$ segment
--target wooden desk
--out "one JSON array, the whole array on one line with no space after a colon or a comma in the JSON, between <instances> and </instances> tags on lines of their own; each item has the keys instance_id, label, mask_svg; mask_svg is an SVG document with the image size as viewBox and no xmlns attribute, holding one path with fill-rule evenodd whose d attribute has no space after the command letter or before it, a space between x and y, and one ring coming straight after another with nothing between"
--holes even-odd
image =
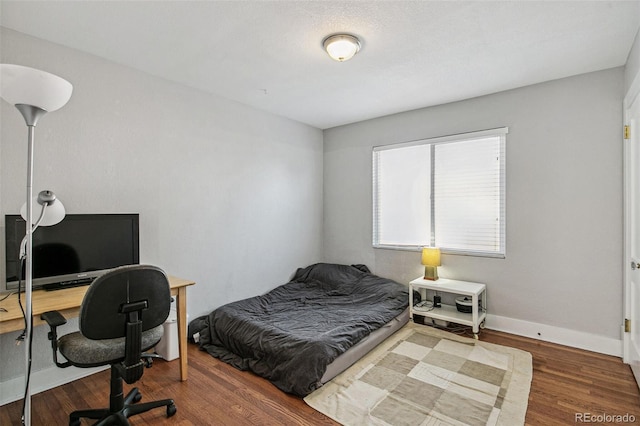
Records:
<instances>
[{"instance_id":1,"label":"wooden desk","mask_svg":"<svg viewBox=\"0 0 640 426\"><path fill-rule=\"evenodd\" d=\"M79 316L80 305L89 286L84 286L54 291L37 290L32 293L32 307L33 327L47 323L40 318L41 314L48 311L57 310L67 319ZM186 307L186 288L196 283L193 281L169 276L171 295L176 298L177 317L180 365L180 376L182 381L187 380L187 330ZM24 329L24 319L17 300L17 296L13 295L0 303L0 308L5 308L7 312L0 310L0 334ZM21 297L24 305L25 297L23 293Z\"/></svg>"}]
</instances>

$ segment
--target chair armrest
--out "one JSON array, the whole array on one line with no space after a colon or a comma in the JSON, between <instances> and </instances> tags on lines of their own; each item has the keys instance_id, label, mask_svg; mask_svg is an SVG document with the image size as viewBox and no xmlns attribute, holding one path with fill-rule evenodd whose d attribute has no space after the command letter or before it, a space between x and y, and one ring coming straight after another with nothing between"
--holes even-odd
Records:
<instances>
[{"instance_id":1,"label":"chair armrest","mask_svg":"<svg viewBox=\"0 0 640 426\"><path fill-rule=\"evenodd\" d=\"M57 357L58 348L57 341L57 327L58 327L67 323L67 321L61 313L57 311L49 311L41 314L41 319L45 321L49 325L50 329L48 334L48 338L51 342L52 349L53 353L53 360L56 365L61 368L65 368L71 366L70 362L60 363Z\"/></svg>"},{"instance_id":2,"label":"chair armrest","mask_svg":"<svg viewBox=\"0 0 640 426\"><path fill-rule=\"evenodd\" d=\"M49 311L41 314L41 319L47 322L48 325L53 328L66 324L67 322L63 315L57 311Z\"/></svg>"}]
</instances>

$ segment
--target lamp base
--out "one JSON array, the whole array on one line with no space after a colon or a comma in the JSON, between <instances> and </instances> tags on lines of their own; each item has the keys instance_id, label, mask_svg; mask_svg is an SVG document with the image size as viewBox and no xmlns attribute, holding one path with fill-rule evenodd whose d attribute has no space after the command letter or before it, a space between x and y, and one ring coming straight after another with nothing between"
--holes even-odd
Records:
<instances>
[{"instance_id":1,"label":"lamp base","mask_svg":"<svg viewBox=\"0 0 640 426\"><path fill-rule=\"evenodd\" d=\"M425 272L424 279L426 280L435 281L439 279L436 266L425 266Z\"/></svg>"}]
</instances>

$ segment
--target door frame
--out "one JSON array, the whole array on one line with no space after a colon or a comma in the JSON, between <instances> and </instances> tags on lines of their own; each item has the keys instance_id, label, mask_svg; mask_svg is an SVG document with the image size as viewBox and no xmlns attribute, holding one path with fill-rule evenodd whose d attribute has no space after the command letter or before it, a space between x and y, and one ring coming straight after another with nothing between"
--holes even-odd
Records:
<instances>
[{"instance_id":1,"label":"door frame","mask_svg":"<svg viewBox=\"0 0 640 426\"><path fill-rule=\"evenodd\" d=\"M630 291L630 278L631 248L630 230L631 226L630 209L630 195L631 187L628 174L630 173L629 161L631 161L629 153L630 149L627 141L623 137L623 211L624 217L623 228L623 251L624 255L623 268L623 310L622 325L621 329L623 345L623 362L630 364L630 333L625 332L625 319L633 317L631 300L629 295ZM623 125L630 125L630 119L629 112L631 107L635 101L640 102L640 70L636 75L630 87L625 96L623 103ZM640 134L640 126L635 126L639 128L632 129L637 138ZM632 324L631 327L640 327L640 324Z\"/></svg>"}]
</instances>

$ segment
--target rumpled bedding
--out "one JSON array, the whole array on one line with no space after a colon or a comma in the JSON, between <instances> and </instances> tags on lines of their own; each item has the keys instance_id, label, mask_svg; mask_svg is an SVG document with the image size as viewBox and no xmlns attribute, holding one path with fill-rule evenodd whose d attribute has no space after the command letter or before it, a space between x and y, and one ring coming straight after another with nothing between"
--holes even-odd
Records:
<instances>
[{"instance_id":1,"label":"rumpled bedding","mask_svg":"<svg viewBox=\"0 0 640 426\"><path fill-rule=\"evenodd\" d=\"M263 295L227 304L216 309L208 315L196 319L190 326L190 332L199 332L199 343L201 349L241 370L249 370L267 379L283 391L303 397L321 386L320 380L329 364L359 341L397 316L408 307L408 287L391 280L374 275L363 265L343 265L320 263L298 269L289 283L282 285Z\"/></svg>"}]
</instances>

